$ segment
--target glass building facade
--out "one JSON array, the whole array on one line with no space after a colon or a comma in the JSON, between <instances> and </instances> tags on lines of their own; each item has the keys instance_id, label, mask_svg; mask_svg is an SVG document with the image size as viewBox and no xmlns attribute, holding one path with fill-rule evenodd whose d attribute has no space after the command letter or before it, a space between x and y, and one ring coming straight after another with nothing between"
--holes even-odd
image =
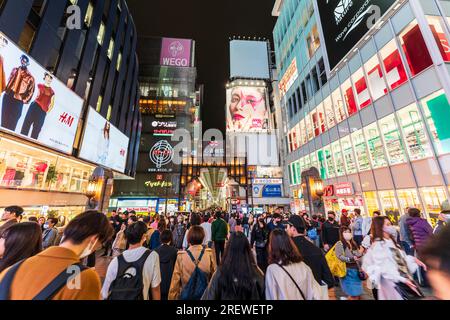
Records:
<instances>
[{"instance_id":1,"label":"glass building facade","mask_svg":"<svg viewBox=\"0 0 450 320\"><path fill-rule=\"evenodd\" d=\"M434 224L443 201L449 199L450 173L450 129L446 124L450 118L449 91L448 83L450 66L449 30L450 1L436 0L424 0L398 1L375 29L370 31L334 70L328 70L326 79L315 73L321 70L318 66L327 59L323 44L310 57L310 30L315 30L317 13L307 15L310 19L299 27L295 22L296 11L312 7L314 12L314 1L284 1L274 33L277 55L277 63L282 71L295 58L297 62L299 77L286 93L282 102L289 119L286 142L288 150L288 173L294 211L302 210L301 173L313 166L318 169L329 191L324 197L326 209L333 210L361 208L367 215L381 209L395 222L407 207L419 207ZM298 32L299 36L290 49L286 34ZM342 186L349 183L352 189L341 193ZM287 24L285 18L294 12Z\"/></svg>"}]
</instances>

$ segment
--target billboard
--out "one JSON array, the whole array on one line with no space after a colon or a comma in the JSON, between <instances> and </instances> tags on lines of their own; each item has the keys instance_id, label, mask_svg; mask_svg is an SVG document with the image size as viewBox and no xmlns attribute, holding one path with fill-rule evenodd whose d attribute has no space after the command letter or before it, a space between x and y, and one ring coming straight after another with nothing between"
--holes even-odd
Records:
<instances>
[{"instance_id":1,"label":"billboard","mask_svg":"<svg viewBox=\"0 0 450 320\"><path fill-rule=\"evenodd\" d=\"M172 137L178 125L176 119L161 119L154 117L156 116L151 116L151 134L155 137Z\"/></svg>"},{"instance_id":2,"label":"billboard","mask_svg":"<svg viewBox=\"0 0 450 320\"><path fill-rule=\"evenodd\" d=\"M317 1L321 23L331 69L334 69L338 63L342 60L388 10L397 0L320 0Z\"/></svg>"},{"instance_id":3,"label":"billboard","mask_svg":"<svg viewBox=\"0 0 450 320\"><path fill-rule=\"evenodd\" d=\"M233 78L239 77L243 78L270 79L268 47L268 43L264 41L236 40L232 40L230 43L230 77Z\"/></svg>"},{"instance_id":4,"label":"billboard","mask_svg":"<svg viewBox=\"0 0 450 320\"><path fill-rule=\"evenodd\" d=\"M232 132L259 132L269 130L269 116L267 104L267 96L265 87L241 86L237 86L227 90L227 108L226 106L227 131Z\"/></svg>"},{"instance_id":5,"label":"billboard","mask_svg":"<svg viewBox=\"0 0 450 320\"><path fill-rule=\"evenodd\" d=\"M185 39L163 38L160 58L160 65L164 66L185 67L191 67L192 65L191 61L192 45L192 40Z\"/></svg>"},{"instance_id":6,"label":"billboard","mask_svg":"<svg viewBox=\"0 0 450 320\"><path fill-rule=\"evenodd\" d=\"M125 170L129 142L129 138L121 132L92 108L90 108L88 114L79 155L79 157L97 164L123 173Z\"/></svg>"},{"instance_id":7,"label":"billboard","mask_svg":"<svg viewBox=\"0 0 450 320\"><path fill-rule=\"evenodd\" d=\"M279 83L279 88L281 97L282 97L287 93L299 76L297 66L296 58L294 58L290 65L281 79Z\"/></svg>"},{"instance_id":8,"label":"billboard","mask_svg":"<svg viewBox=\"0 0 450 320\"><path fill-rule=\"evenodd\" d=\"M282 185L280 184L271 184L267 185L253 185L253 197L256 198L273 198L282 197Z\"/></svg>"},{"instance_id":9,"label":"billboard","mask_svg":"<svg viewBox=\"0 0 450 320\"><path fill-rule=\"evenodd\" d=\"M68 154L72 152L80 115L83 104L83 100L30 57L0 32L0 129L14 134Z\"/></svg>"}]
</instances>

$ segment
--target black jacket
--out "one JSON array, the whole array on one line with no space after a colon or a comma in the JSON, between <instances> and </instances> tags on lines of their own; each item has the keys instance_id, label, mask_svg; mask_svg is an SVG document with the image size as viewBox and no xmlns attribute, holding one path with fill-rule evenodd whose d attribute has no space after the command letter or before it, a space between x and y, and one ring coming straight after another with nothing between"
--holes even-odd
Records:
<instances>
[{"instance_id":1,"label":"black jacket","mask_svg":"<svg viewBox=\"0 0 450 320\"><path fill-rule=\"evenodd\" d=\"M315 278L319 285L323 285L322 281L327 284L329 288L334 288L334 280L326 260L321 250L303 236L299 236L292 239L293 240L305 262L311 269Z\"/></svg>"},{"instance_id":2,"label":"black jacket","mask_svg":"<svg viewBox=\"0 0 450 320\"><path fill-rule=\"evenodd\" d=\"M168 295L173 273L174 267L176 262L178 250L174 247L164 244L155 250L158 253L160 261L161 279L161 297L166 300Z\"/></svg>"},{"instance_id":3,"label":"black jacket","mask_svg":"<svg viewBox=\"0 0 450 320\"><path fill-rule=\"evenodd\" d=\"M228 293L224 291L219 282L221 274L220 269L216 271L211 279L210 283L203 296L201 300L255 300L253 301L261 300L265 300L265 278L262 272L255 266L254 273L252 279L252 287L251 291L247 292L243 292L242 287L237 283L233 284L234 289L234 293Z\"/></svg>"},{"instance_id":4,"label":"black jacket","mask_svg":"<svg viewBox=\"0 0 450 320\"><path fill-rule=\"evenodd\" d=\"M261 247L257 245L260 243L266 243L267 245L269 234L269 232L267 228L268 227L262 228L261 229L257 223L253 228L251 232L251 244L252 248L255 243L256 243L258 248L259 247Z\"/></svg>"},{"instance_id":5,"label":"black jacket","mask_svg":"<svg viewBox=\"0 0 450 320\"><path fill-rule=\"evenodd\" d=\"M334 221L333 223L330 223L330 221L326 221L322 226L322 230L323 244L328 244L331 250L331 248L335 243L339 241L339 230L340 228L338 223Z\"/></svg>"}]
</instances>

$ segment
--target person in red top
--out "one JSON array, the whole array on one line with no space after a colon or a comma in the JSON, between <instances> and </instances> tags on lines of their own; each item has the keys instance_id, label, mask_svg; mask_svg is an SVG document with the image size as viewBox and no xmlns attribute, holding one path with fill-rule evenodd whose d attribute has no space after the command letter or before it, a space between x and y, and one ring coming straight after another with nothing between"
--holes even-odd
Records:
<instances>
[{"instance_id":1,"label":"person in red top","mask_svg":"<svg viewBox=\"0 0 450 320\"><path fill-rule=\"evenodd\" d=\"M33 127L30 137L37 140L45 121L46 116L53 109L54 105L55 97L55 93L51 87L51 85L53 78L50 73L45 73L44 78L44 84L38 84L38 95L33 103L31 103L24 121L22 128L21 134L28 136L31 126Z\"/></svg>"},{"instance_id":2,"label":"person in red top","mask_svg":"<svg viewBox=\"0 0 450 320\"><path fill-rule=\"evenodd\" d=\"M350 223L350 220L348 216L348 210L346 209L342 209L342 214L340 220L340 226L343 227L349 227Z\"/></svg>"},{"instance_id":3,"label":"person in red top","mask_svg":"<svg viewBox=\"0 0 450 320\"><path fill-rule=\"evenodd\" d=\"M21 55L20 60L21 66L13 69L10 75L2 102L2 115L1 126L6 129L13 131L15 131L18 122L21 117L24 104L28 104L32 98L35 90L35 80L28 69L29 63L29 58L25 55Z\"/></svg>"}]
</instances>

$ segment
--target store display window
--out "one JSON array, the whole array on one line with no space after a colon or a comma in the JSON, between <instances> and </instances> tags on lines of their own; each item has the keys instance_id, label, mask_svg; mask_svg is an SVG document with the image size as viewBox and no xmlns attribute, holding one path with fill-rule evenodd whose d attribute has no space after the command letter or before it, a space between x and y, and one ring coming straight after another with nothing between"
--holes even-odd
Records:
<instances>
[{"instance_id":1,"label":"store display window","mask_svg":"<svg viewBox=\"0 0 450 320\"><path fill-rule=\"evenodd\" d=\"M294 129L292 131L292 140L293 150L297 150L298 149L297 136L297 131L295 126Z\"/></svg>"},{"instance_id":2,"label":"store display window","mask_svg":"<svg viewBox=\"0 0 450 320\"><path fill-rule=\"evenodd\" d=\"M383 210L385 214L393 225L398 225L398 223L400 216L400 212L399 207L397 201L395 197L395 193L392 189L387 191L380 191L378 192Z\"/></svg>"},{"instance_id":3,"label":"store display window","mask_svg":"<svg viewBox=\"0 0 450 320\"><path fill-rule=\"evenodd\" d=\"M321 133L323 133L327 130L326 125L324 110L324 108L322 104L320 104L316 109L317 116L319 124L319 126Z\"/></svg>"},{"instance_id":4,"label":"store display window","mask_svg":"<svg viewBox=\"0 0 450 320\"><path fill-rule=\"evenodd\" d=\"M294 185L293 174L292 175L293 168L293 164L289 164L288 169L289 167L289 183L290 185Z\"/></svg>"},{"instance_id":5,"label":"store display window","mask_svg":"<svg viewBox=\"0 0 450 320\"><path fill-rule=\"evenodd\" d=\"M355 159L353 151L352 144L349 136L346 137L341 139L342 150L347 174L353 174L357 172L356 162Z\"/></svg>"},{"instance_id":6,"label":"store display window","mask_svg":"<svg viewBox=\"0 0 450 320\"><path fill-rule=\"evenodd\" d=\"M412 76L416 75L432 65L433 63L424 39L421 31L416 21L411 23L403 30L399 36L402 48L405 54Z\"/></svg>"},{"instance_id":7,"label":"store display window","mask_svg":"<svg viewBox=\"0 0 450 320\"><path fill-rule=\"evenodd\" d=\"M296 149L300 148L300 147L302 144L301 137L301 133L300 124L297 124L294 128L296 133L296 137L295 141L296 145Z\"/></svg>"},{"instance_id":8,"label":"store display window","mask_svg":"<svg viewBox=\"0 0 450 320\"><path fill-rule=\"evenodd\" d=\"M289 152L292 152L293 151L292 136L292 131L289 131L288 134L288 142Z\"/></svg>"},{"instance_id":9,"label":"store display window","mask_svg":"<svg viewBox=\"0 0 450 320\"><path fill-rule=\"evenodd\" d=\"M323 150L318 150L317 153L319 163L319 167L318 168L322 179L327 179L326 164L325 164L326 162L325 155Z\"/></svg>"},{"instance_id":10,"label":"store display window","mask_svg":"<svg viewBox=\"0 0 450 320\"><path fill-rule=\"evenodd\" d=\"M335 141L331 146L332 150L332 152L334 155L335 162L336 174L337 176L341 176L345 175L345 167L343 155L341 147L339 141Z\"/></svg>"},{"instance_id":11,"label":"store display window","mask_svg":"<svg viewBox=\"0 0 450 320\"><path fill-rule=\"evenodd\" d=\"M85 193L87 188L90 176L93 172L92 166L82 165L68 159L58 158L58 160L55 168L50 168L47 176L48 180L51 180L51 190L57 191ZM48 178L51 174L51 179Z\"/></svg>"},{"instance_id":12,"label":"store display window","mask_svg":"<svg viewBox=\"0 0 450 320\"><path fill-rule=\"evenodd\" d=\"M420 190L425 207L425 209L427 213L440 213L442 203L447 200L447 197L445 191L445 187L431 187L427 188L421 188Z\"/></svg>"},{"instance_id":13,"label":"store display window","mask_svg":"<svg viewBox=\"0 0 450 320\"><path fill-rule=\"evenodd\" d=\"M335 165L332 152L331 150L331 146L329 145L323 149L325 154L326 161L327 171L328 178L333 178L336 176Z\"/></svg>"},{"instance_id":14,"label":"store display window","mask_svg":"<svg viewBox=\"0 0 450 320\"><path fill-rule=\"evenodd\" d=\"M314 135L315 137L319 136L321 132L320 131L319 119L318 118L317 109L314 110L314 111L310 113L310 116L312 120L313 125Z\"/></svg>"},{"instance_id":15,"label":"store display window","mask_svg":"<svg viewBox=\"0 0 450 320\"><path fill-rule=\"evenodd\" d=\"M359 172L369 170L371 169L369 160L369 156L368 154L364 137L362 130L358 130L351 135L353 142L353 143L355 150Z\"/></svg>"},{"instance_id":16,"label":"store display window","mask_svg":"<svg viewBox=\"0 0 450 320\"><path fill-rule=\"evenodd\" d=\"M319 168L319 163L317 153L314 152L310 154L311 164L312 167Z\"/></svg>"},{"instance_id":17,"label":"store display window","mask_svg":"<svg viewBox=\"0 0 450 320\"><path fill-rule=\"evenodd\" d=\"M295 163L296 175L296 184L300 184L301 182L301 176L302 168L300 166L299 162L297 162Z\"/></svg>"},{"instance_id":18,"label":"store display window","mask_svg":"<svg viewBox=\"0 0 450 320\"><path fill-rule=\"evenodd\" d=\"M336 125L336 119L333 108L333 104L331 98L331 96L328 96L324 101L323 105L324 107L324 111L326 118L326 126L330 129Z\"/></svg>"},{"instance_id":19,"label":"store display window","mask_svg":"<svg viewBox=\"0 0 450 320\"><path fill-rule=\"evenodd\" d=\"M421 101L421 105L426 118L426 122L431 133L431 137L434 145L439 155L450 153L450 128L449 124L450 116L450 105L444 92L442 90L427 97Z\"/></svg>"},{"instance_id":20,"label":"store display window","mask_svg":"<svg viewBox=\"0 0 450 320\"><path fill-rule=\"evenodd\" d=\"M409 106L404 108L397 112L400 121L404 136L405 140L405 144L409 153L411 160L417 160L425 158L432 156L430 144L427 137L425 133L425 129L418 110L417 105L413 104Z\"/></svg>"},{"instance_id":21,"label":"store display window","mask_svg":"<svg viewBox=\"0 0 450 320\"><path fill-rule=\"evenodd\" d=\"M407 81L408 78L406 72L401 56L394 39L387 44L380 50L380 55L383 60L383 63L386 74L386 80L391 90L393 90Z\"/></svg>"},{"instance_id":22,"label":"store display window","mask_svg":"<svg viewBox=\"0 0 450 320\"><path fill-rule=\"evenodd\" d=\"M346 114L344 101L342 97L340 89L338 88L332 93L332 97L334 108L337 123L341 122L347 118L347 114Z\"/></svg>"},{"instance_id":23,"label":"store display window","mask_svg":"<svg viewBox=\"0 0 450 320\"><path fill-rule=\"evenodd\" d=\"M308 141L312 140L314 137L313 122L312 124L311 114L305 116L305 118L306 130L308 138Z\"/></svg>"},{"instance_id":24,"label":"store display window","mask_svg":"<svg viewBox=\"0 0 450 320\"><path fill-rule=\"evenodd\" d=\"M302 145L306 144L308 141L308 135L306 129L305 120L301 120L300 123L301 137Z\"/></svg>"},{"instance_id":25,"label":"store display window","mask_svg":"<svg viewBox=\"0 0 450 320\"><path fill-rule=\"evenodd\" d=\"M402 212L403 215L407 208L409 207L414 208L412 207L417 208L421 210L423 210L422 206L419 199L417 190L415 189L404 189L402 190L397 190L397 195L400 203L400 207L403 211Z\"/></svg>"},{"instance_id":26,"label":"store display window","mask_svg":"<svg viewBox=\"0 0 450 320\"><path fill-rule=\"evenodd\" d=\"M365 63L364 68L365 68L369 85L369 89L372 97L375 102L377 100L388 93L388 89L387 89L385 80L384 80L382 68L379 62L377 55L375 55Z\"/></svg>"},{"instance_id":27,"label":"store display window","mask_svg":"<svg viewBox=\"0 0 450 320\"><path fill-rule=\"evenodd\" d=\"M387 166L387 162L384 151L384 146L376 123L374 123L364 128L365 136L367 140L367 143L369 151L371 163L373 168L379 168Z\"/></svg>"},{"instance_id":28,"label":"store display window","mask_svg":"<svg viewBox=\"0 0 450 320\"><path fill-rule=\"evenodd\" d=\"M377 193L374 191L370 191L372 192L365 192L363 193L364 197L367 207L368 212L370 216L373 216L373 213L380 210L378 203L377 197Z\"/></svg>"},{"instance_id":29,"label":"store display window","mask_svg":"<svg viewBox=\"0 0 450 320\"><path fill-rule=\"evenodd\" d=\"M342 84L341 88L344 95L344 99L348 114L350 116L356 113L358 110L356 102L355 96L350 79L348 79Z\"/></svg>"},{"instance_id":30,"label":"store display window","mask_svg":"<svg viewBox=\"0 0 450 320\"><path fill-rule=\"evenodd\" d=\"M437 16L428 16L425 18L427 18L429 25L437 44L440 52L445 62L450 62L450 47L448 39L448 37L446 36L442 18Z\"/></svg>"},{"instance_id":31,"label":"store display window","mask_svg":"<svg viewBox=\"0 0 450 320\"><path fill-rule=\"evenodd\" d=\"M362 109L370 105L372 101L370 95L368 86L364 75L363 68L361 68L355 72L352 76L352 79L355 87L356 95L356 99L359 105L360 109Z\"/></svg>"},{"instance_id":32,"label":"store display window","mask_svg":"<svg viewBox=\"0 0 450 320\"><path fill-rule=\"evenodd\" d=\"M395 119L395 115L390 115L380 120L379 123L382 135L386 148L386 150L390 165L393 165L401 163L405 163L407 160L404 145L402 141L400 133Z\"/></svg>"}]
</instances>

